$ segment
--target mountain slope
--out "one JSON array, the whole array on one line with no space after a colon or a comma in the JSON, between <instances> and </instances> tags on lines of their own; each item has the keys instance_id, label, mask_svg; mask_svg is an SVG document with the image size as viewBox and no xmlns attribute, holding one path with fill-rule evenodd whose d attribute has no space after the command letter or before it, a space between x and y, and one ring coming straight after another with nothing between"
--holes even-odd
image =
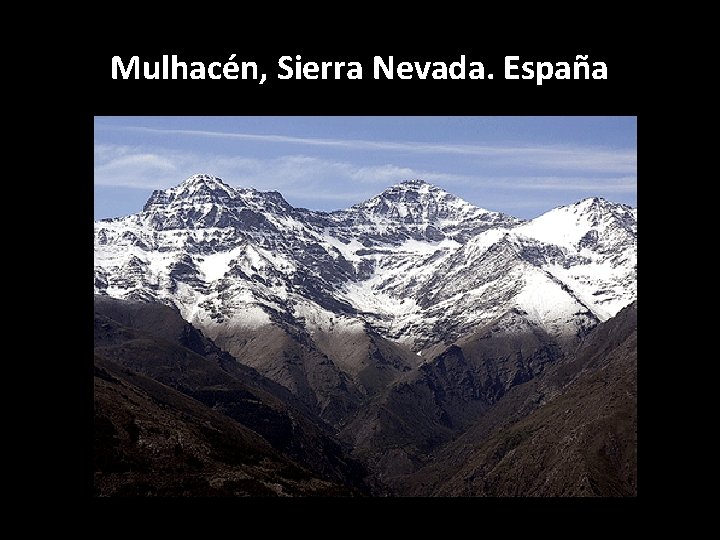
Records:
<instances>
[{"instance_id":1,"label":"mountain slope","mask_svg":"<svg viewBox=\"0 0 720 540\"><path fill-rule=\"evenodd\" d=\"M429 456L441 446L460 435L486 414L508 391L540 375L563 356L562 348L539 327L531 323L519 311L504 316L444 350L398 380L360 412L342 433L351 444L357 457L368 464L374 475L383 480L386 489L395 487L396 477L410 473L423 465Z\"/></svg>"},{"instance_id":2,"label":"mountain slope","mask_svg":"<svg viewBox=\"0 0 720 540\"><path fill-rule=\"evenodd\" d=\"M139 214L98 222L95 226L95 292L116 297L154 298L176 305L186 319L202 327L253 328L285 322L305 327L311 325L367 325L380 335L404 343L416 352L434 344L452 342L443 334L459 322L459 334L472 330L474 318L460 315L487 293L483 286L513 265L525 265L493 287L495 298L476 309L485 323L513 307L524 309L550 301L561 308L547 320L547 313L538 314L537 321L551 332L573 335L611 316L635 298L636 246L636 210L595 198L553 210L529 223L476 207L431 184L418 180L399 183L370 199L341 212L324 213L292 208L279 193L232 187L209 175L194 175L175 188L155 191ZM459 298L463 306L446 315L444 305L433 311L428 304L443 301L456 306ZM514 297L525 289L534 290L536 298ZM540 271L527 281L525 270L534 267ZM439 286L444 294L430 293ZM490 276L478 283L477 275Z\"/></svg>"},{"instance_id":3,"label":"mountain slope","mask_svg":"<svg viewBox=\"0 0 720 540\"><path fill-rule=\"evenodd\" d=\"M258 435L229 418L174 390L153 380L96 357L94 384L94 469L94 486L96 496L285 496L340 495L353 493L347 488L320 478L283 457Z\"/></svg>"},{"instance_id":4,"label":"mountain slope","mask_svg":"<svg viewBox=\"0 0 720 540\"><path fill-rule=\"evenodd\" d=\"M140 213L95 223L95 330L98 493L314 494L349 493L440 495L631 495L636 493L636 306L637 210L598 198L586 199L527 221L482 209L422 180L403 181L348 209L331 213L294 208L278 193L231 186L211 175L195 175L173 188L154 191Z\"/></svg>"},{"instance_id":5,"label":"mountain slope","mask_svg":"<svg viewBox=\"0 0 720 540\"><path fill-rule=\"evenodd\" d=\"M199 408L203 406L227 417L244 429L250 429L262 438L280 454L333 483L362 487L363 469L347 457L345 450L334 440L332 430L284 387L259 375L255 370L240 364L232 357L219 349L200 332L181 319L176 310L158 304L138 303L97 297L95 311L95 355L99 361L117 366L122 372L144 377L196 401Z\"/></svg>"},{"instance_id":6,"label":"mountain slope","mask_svg":"<svg viewBox=\"0 0 720 540\"><path fill-rule=\"evenodd\" d=\"M234 187L211 175L195 175L174 188L154 192L140 213L95 223L95 290L98 295L164 303L177 308L181 315L236 358L286 388L323 419L340 429L361 408L424 361L509 314L517 313L562 347L571 347L599 322L607 319L636 298L636 210L600 199L589 199L550 212L529 222L480 208L420 179L398 183L374 197L342 211L327 213L293 208L279 193Z\"/></svg>"},{"instance_id":7,"label":"mountain slope","mask_svg":"<svg viewBox=\"0 0 720 540\"><path fill-rule=\"evenodd\" d=\"M491 228L509 227L523 222L508 215L479 208L440 188L422 180L416 179L395 184L378 195L343 211L329 213L334 235L341 239L356 239L366 248L378 245L396 245L410 239L434 242L452 240L462 243L471 237Z\"/></svg>"},{"instance_id":8,"label":"mountain slope","mask_svg":"<svg viewBox=\"0 0 720 540\"><path fill-rule=\"evenodd\" d=\"M633 303L616 316L593 330L574 353L556 364L539 377L512 389L484 416L462 435L438 451L424 468L397 480L395 490L419 495L462 496L631 496L637 494L637 306Z\"/></svg>"},{"instance_id":9,"label":"mountain slope","mask_svg":"<svg viewBox=\"0 0 720 540\"><path fill-rule=\"evenodd\" d=\"M578 299L588 306L601 321L613 316L636 298L637 224L637 210L624 205L616 204L596 197L583 200L573 205L554 209L528 223L518 226L513 232L523 239L531 239L533 243L544 247L555 246L564 251L565 256L561 258L547 258L542 261L543 269L572 290Z\"/></svg>"}]
</instances>

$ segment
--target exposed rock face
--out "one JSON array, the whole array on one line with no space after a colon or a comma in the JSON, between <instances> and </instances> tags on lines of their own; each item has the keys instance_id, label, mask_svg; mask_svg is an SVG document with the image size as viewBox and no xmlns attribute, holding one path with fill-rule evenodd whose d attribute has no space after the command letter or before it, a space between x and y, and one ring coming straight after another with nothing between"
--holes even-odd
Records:
<instances>
[{"instance_id":1,"label":"exposed rock face","mask_svg":"<svg viewBox=\"0 0 720 540\"><path fill-rule=\"evenodd\" d=\"M512 389L460 436L439 450L428 460L424 467L394 479L396 492L419 495L465 496L637 496L637 306L635 301L613 318L594 329L574 352L550 367L543 375Z\"/></svg>"}]
</instances>

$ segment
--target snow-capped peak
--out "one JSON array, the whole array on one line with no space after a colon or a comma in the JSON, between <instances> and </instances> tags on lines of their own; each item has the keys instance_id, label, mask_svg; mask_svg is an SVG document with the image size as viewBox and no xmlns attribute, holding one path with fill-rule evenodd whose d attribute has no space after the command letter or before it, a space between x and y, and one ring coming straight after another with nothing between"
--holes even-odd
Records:
<instances>
[{"instance_id":1,"label":"snow-capped peak","mask_svg":"<svg viewBox=\"0 0 720 540\"><path fill-rule=\"evenodd\" d=\"M206 174L195 174L175 187L162 190L154 190L145 205L143 211L150 211L180 203L188 205L212 202L225 202L236 196L237 190L226 184L219 178Z\"/></svg>"},{"instance_id":2,"label":"snow-capped peak","mask_svg":"<svg viewBox=\"0 0 720 540\"><path fill-rule=\"evenodd\" d=\"M316 312L365 326L391 339L412 341L420 347L457 338L514 307L525 311L550 333L573 333L596 320L604 320L636 298L636 209L595 197L552 210L530 222L476 207L441 188L419 179L399 182L375 196L344 211L327 213L293 208L279 193L231 186L212 175L198 173L172 188L154 191L141 213L96 224L96 292L118 297L155 298L175 304L187 318L209 329L222 322L237 325L280 319L307 326Z\"/></svg>"},{"instance_id":3,"label":"snow-capped peak","mask_svg":"<svg viewBox=\"0 0 720 540\"><path fill-rule=\"evenodd\" d=\"M463 243L476 234L493 227L512 227L523 221L501 213L479 208L439 187L420 179L413 179L396 183L379 194L346 210L333 212L328 215L335 228L336 234L346 242L355 237L366 247L386 244L396 246L409 239L437 242L448 240Z\"/></svg>"},{"instance_id":4,"label":"snow-capped peak","mask_svg":"<svg viewBox=\"0 0 720 540\"><path fill-rule=\"evenodd\" d=\"M515 229L515 232L547 243L551 243L575 250L589 247L590 243L596 245L608 242L614 246L635 242L637 233L637 222L635 210L627 205L611 202L598 197L584 199L571 205L556 208Z\"/></svg>"},{"instance_id":5,"label":"snow-capped peak","mask_svg":"<svg viewBox=\"0 0 720 540\"><path fill-rule=\"evenodd\" d=\"M450 220L456 222L488 211L476 207L443 189L419 179L414 179L401 182L394 185L377 195L361 203L355 205L347 212L360 212L369 217L379 218L390 221L419 224Z\"/></svg>"},{"instance_id":6,"label":"snow-capped peak","mask_svg":"<svg viewBox=\"0 0 720 540\"><path fill-rule=\"evenodd\" d=\"M178 185L178 188L190 189L191 188L198 188L202 187L214 189L231 190L231 186L227 185L221 178L208 174L194 174Z\"/></svg>"},{"instance_id":7,"label":"snow-capped peak","mask_svg":"<svg viewBox=\"0 0 720 540\"><path fill-rule=\"evenodd\" d=\"M214 198L232 198L237 195L237 190L224 182L220 178L207 174L195 174L187 179L176 187L165 191L171 191L178 197L190 198L196 200L204 196L214 196Z\"/></svg>"},{"instance_id":8,"label":"snow-capped peak","mask_svg":"<svg viewBox=\"0 0 720 540\"><path fill-rule=\"evenodd\" d=\"M413 189L417 191L422 193L426 193L433 189L437 190L441 190L441 189L421 179L413 179L400 182L390 188L402 188Z\"/></svg>"},{"instance_id":9,"label":"snow-capped peak","mask_svg":"<svg viewBox=\"0 0 720 540\"><path fill-rule=\"evenodd\" d=\"M231 227L235 226L266 229L270 226L264 214L286 215L293 210L279 192L262 192L252 188L232 187L217 177L207 174L197 174L190 177L175 187L154 191L143 208L141 218L148 221L154 229L194 229L212 227Z\"/></svg>"},{"instance_id":10,"label":"snow-capped peak","mask_svg":"<svg viewBox=\"0 0 720 540\"><path fill-rule=\"evenodd\" d=\"M632 208L624 204L611 202L601 197L589 197L581 200L567 207L574 213L585 214L597 218L607 214L615 216L624 214L628 212L632 212Z\"/></svg>"}]
</instances>

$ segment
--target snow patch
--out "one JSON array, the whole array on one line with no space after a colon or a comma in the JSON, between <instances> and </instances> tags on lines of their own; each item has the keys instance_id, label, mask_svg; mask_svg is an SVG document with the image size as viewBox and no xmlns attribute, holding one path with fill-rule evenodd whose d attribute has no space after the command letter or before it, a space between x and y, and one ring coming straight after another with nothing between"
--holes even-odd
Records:
<instances>
[{"instance_id":1,"label":"snow patch","mask_svg":"<svg viewBox=\"0 0 720 540\"><path fill-rule=\"evenodd\" d=\"M239 249L207 255L202 256L197 265L200 271L204 276L206 282L213 282L223 278L224 275L229 271L229 262L238 256Z\"/></svg>"},{"instance_id":2,"label":"snow patch","mask_svg":"<svg viewBox=\"0 0 720 540\"><path fill-rule=\"evenodd\" d=\"M554 326L565 326L565 322L572 320L575 313L585 311L585 308L572 298L560 285L549 278L541 271L531 267L523 276L524 286L520 292L513 300L515 306L528 314L529 319L554 333Z\"/></svg>"}]
</instances>

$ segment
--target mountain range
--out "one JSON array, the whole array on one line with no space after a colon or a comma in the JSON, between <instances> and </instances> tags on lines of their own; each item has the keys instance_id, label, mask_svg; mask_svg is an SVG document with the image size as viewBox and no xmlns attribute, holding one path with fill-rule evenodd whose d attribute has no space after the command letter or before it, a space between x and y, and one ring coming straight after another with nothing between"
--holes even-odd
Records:
<instances>
[{"instance_id":1,"label":"mountain range","mask_svg":"<svg viewBox=\"0 0 720 540\"><path fill-rule=\"evenodd\" d=\"M637 209L595 197L554 209L530 221L479 208L421 179L402 182L343 211L322 212L292 207L279 193L234 187L211 175L195 175L173 188L154 191L140 213L95 222L96 369L127 385L136 384L116 372L119 365L179 395L173 398L235 423L277 460L303 471L303 481L257 475L249 464L244 471L261 493L288 494L328 493L418 495L635 494L634 457L636 330L636 314ZM588 439L614 437L623 466L586 456L571 474L550 458L541 470L559 480L539 485L527 481L510 490L501 478L521 462L513 461L498 473L497 447L517 438L512 455L557 450L555 439L569 429L587 429L597 417L552 415L561 400L595 400L602 409L610 390L596 381L615 369L629 398L612 406L631 416L588 434ZM263 430L261 418L280 414L291 427L284 446ZM110 422L120 404L107 398L101 416L119 434L125 429ZM115 494L120 480L96 483L101 494ZM206 475L202 489L226 493L228 489ZM96 378L96 401L109 392L107 379ZM267 404L253 413L227 413L246 409L248 399ZM170 320L183 331L157 337ZM101 325L124 337L108 341ZM608 345L608 327L623 335ZM256 397L237 399L238 386ZM202 374L188 380L192 368Z\"/></svg>"}]
</instances>

